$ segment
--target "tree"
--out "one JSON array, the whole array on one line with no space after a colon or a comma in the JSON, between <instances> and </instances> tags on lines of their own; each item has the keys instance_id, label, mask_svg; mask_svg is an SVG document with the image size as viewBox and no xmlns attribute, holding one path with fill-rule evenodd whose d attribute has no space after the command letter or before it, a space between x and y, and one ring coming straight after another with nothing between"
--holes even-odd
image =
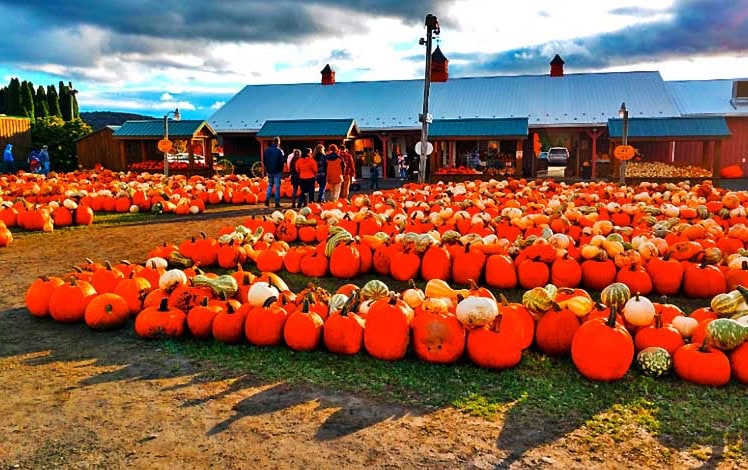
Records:
<instances>
[{"instance_id":1,"label":"tree","mask_svg":"<svg viewBox=\"0 0 748 470\"><path fill-rule=\"evenodd\" d=\"M72 82L69 82L68 91L72 97L72 114L73 118L80 118L80 114L79 107L77 99L77 95L78 91L73 88Z\"/></svg>"},{"instance_id":2,"label":"tree","mask_svg":"<svg viewBox=\"0 0 748 470\"><path fill-rule=\"evenodd\" d=\"M92 132L91 127L80 119L76 119L67 122L56 116L51 116L39 119L31 127L32 144L33 148L39 148L43 145L47 145L49 152L52 169L59 171L68 171L77 169L76 140Z\"/></svg>"},{"instance_id":3,"label":"tree","mask_svg":"<svg viewBox=\"0 0 748 470\"><path fill-rule=\"evenodd\" d=\"M12 116L24 116L21 94L21 84L17 77L12 78L8 87L8 91L6 113Z\"/></svg>"},{"instance_id":4,"label":"tree","mask_svg":"<svg viewBox=\"0 0 748 470\"><path fill-rule=\"evenodd\" d=\"M2 87L4 88L0 88L0 114L7 114L6 106L7 96L7 87Z\"/></svg>"},{"instance_id":5,"label":"tree","mask_svg":"<svg viewBox=\"0 0 748 470\"><path fill-rule=\"evenodd\" d=\"M22 115L23 116L30 118L33 120L35 116L34 107L34 94L32 86L34 86L29 82L24 80L21 84L21 93Z\"/></svg>"},{"instance_id":6,"label":"tree","mask_svg":"<svg viewBox=\"0 0 748 470\"><path fill-rule=\"evenodd\" d=\"M49 112L49 116L53 116L62 117L61 112L59 98L56 90L54 85L48 85L47 90L47 100Z\"/></svg>"},{"instance_id":7,"label":"tree","mask_svg":"<svg viewBox=\"0 0 748 470\"><path fill-rule=\"evenodd\" d=\"M58 88L59 92L59 105L61 112L62 119L65 121L70 121L72 118L72 109L69 91L66 85L60 80Z\"/></svg>"},{"instance_id":8,"label":"tree","mask_svg":"<svg viewBox=\"0 0 748 470\"><path fill-rule=\"evenodd\" d=\"M34 100L34 109L36 118L43 118L49 116L49 113L47 97L44 87L40 85L37 89Z\"/></svg>"}]
</instances>

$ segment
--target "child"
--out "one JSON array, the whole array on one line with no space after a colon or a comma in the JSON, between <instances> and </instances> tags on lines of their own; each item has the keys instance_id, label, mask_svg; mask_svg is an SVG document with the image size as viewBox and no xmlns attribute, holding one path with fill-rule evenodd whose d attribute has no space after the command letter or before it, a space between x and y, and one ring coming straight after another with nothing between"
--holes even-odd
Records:
<instances>
[{"instance_id":1,"label":"child","mask_svg":"<svg viewBox=\"0 0 748 470\"><path fill-rule=\"evenodd\" d=\"M370 190L375 190L373 189L380 190L379 183L379 165L373 164L370 169Z\"/></svg>"}]
</instances>

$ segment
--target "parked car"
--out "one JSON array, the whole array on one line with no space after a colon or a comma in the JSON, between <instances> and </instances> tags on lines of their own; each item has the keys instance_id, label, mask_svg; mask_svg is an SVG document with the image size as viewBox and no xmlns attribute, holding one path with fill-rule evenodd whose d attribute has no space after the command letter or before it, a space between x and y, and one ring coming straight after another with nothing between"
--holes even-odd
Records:
<instances>
[{"instance_id":1,"label":"parked car","mask_svg":"<svg viewBox=\"0 0 748 470\"><path fill-rule=\"evenodd\" d=\"M566 166L568 162L569 158L569 152L567 148L563 147L551 147L548 151L548 160L549 166Z\"/></svg>"},{"instance_id":2,"label":"parked car","mask_svg":"<svg viewBox=\"0 0 748 470\"><path fill-rule=\"evenodd\" d=\"M539 153L538 158L540 160L548 160L548 152L546 151Z\"/></svg>"}]
</instances>

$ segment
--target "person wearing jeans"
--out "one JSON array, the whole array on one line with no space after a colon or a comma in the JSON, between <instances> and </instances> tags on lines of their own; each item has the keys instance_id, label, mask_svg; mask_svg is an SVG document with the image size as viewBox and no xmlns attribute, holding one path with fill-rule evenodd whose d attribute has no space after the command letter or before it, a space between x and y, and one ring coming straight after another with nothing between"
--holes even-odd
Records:
<instances>
[{"instance_id":1,"label":"person wearing jeans","mask_svg":"<svg viewBox=\"0 0 748 470\"><path fill-rule=\"evenodd\" d=\"M319 191L317 199L318 204L325 201L325 193L327 182L327 157L325 153L325 146L322 144L318 144L315 149L314 159L316 163L317 167L316 181L319 186Z\"/></svg>"},{"instance_id":2,"label":"person wearing jeans","mask_svg":"<svg viewBox=\"0 0 748 470\"><path fill-rule=\"evenodd\" d=\"M299 198L298 207L301 208L314 201L315 182L317 171L317 164L313 157L311 148L306 148L301 155L296 161L294 165L299 177L302 192Z\"/></svg>"},{"instance_id":3,"label":"person wearing jeans","mask_svg":"<svg viewBox=\"0 0 748 470\"><path fill-rule=\"evenodd\" d=\"M265 149L263 156L263 161L268 180L268 185L266 195L265 206L269 208L271 194L274 188L275 207L280 209L280 187L285 159L283 151L279 148L280 142L280 137L274 137L273 142L269 147Z\"/></svg>"}]
</instances>

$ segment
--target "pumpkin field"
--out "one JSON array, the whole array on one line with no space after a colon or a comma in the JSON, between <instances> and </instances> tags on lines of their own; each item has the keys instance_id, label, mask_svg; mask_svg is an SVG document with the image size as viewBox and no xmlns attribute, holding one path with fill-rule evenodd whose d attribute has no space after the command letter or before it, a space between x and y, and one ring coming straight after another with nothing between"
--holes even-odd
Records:
<instances>
[{"instance_id":1,"label":"pumpkin field","mask_svg":"<svg viewBox=\"0 0 748 470\"><path fill-rule=\"evenodd\" d=\"M236 176L211 178L104 172L54 174L48 179L30 175L0 177L0 269L6 285L0 292L0 408L0 468L165 467L280 467L593 468L746 468L748 456L748 194L703 183L643 183L632 188L605 182L575 183L513 179L425 185L412 184L297 209L272 210L264 207L265 181Z\"/></svg>"}]
</instances>

